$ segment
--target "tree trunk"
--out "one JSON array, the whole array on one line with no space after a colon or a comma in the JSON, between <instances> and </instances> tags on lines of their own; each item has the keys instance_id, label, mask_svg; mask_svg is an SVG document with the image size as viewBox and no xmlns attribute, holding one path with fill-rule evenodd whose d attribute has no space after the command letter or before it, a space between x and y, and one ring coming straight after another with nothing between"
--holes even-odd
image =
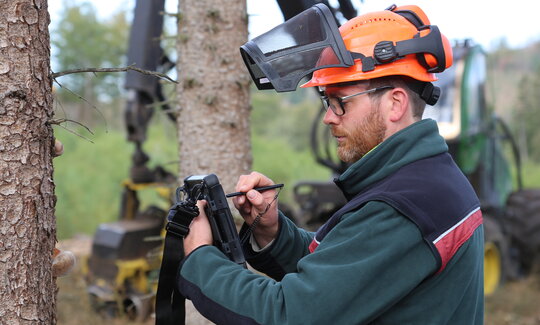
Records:
<instances>
[{"instance_id":1,"label":"tree trunk","mask_svg":"<svg viewBox=\"0 0 540 325\"><path fill-rule=\"evenodd\" d=\"M55 203L52 161L53 133L48 121L53 115L50 72L50 45L48 29L49 19L46 0L0 0L0 113L0 320L1 324L55 324L56 285L52 275L52 254L56 239L54 212Z\"/></svg>"},{"instance_id":2,"label":"tree trunk","mask_svg":"<svg viewBox=\"0 0 540 325\"><path fill-rule=\"evenodd\" d=\"M247 12L245 0L180 0L179 5L178 34L177 44L178 60L177 67L179 83L177 93L180 112L177 121L179 138L180 176L181 180L188 175L215 173L219 178L226 192L234 188L239 175L249 172L252 164L249 119L250 110L249 95L249 76L242 61L238 48L247 41Z\"/></svg>"}]
</instances>

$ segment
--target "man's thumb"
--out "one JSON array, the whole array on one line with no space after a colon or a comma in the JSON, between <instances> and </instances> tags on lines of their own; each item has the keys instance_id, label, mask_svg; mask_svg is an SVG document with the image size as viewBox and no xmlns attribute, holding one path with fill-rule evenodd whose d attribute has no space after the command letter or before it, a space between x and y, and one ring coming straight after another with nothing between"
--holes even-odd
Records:
<instances>
[{"instance_id":1,"label":"man's thumb","mask_svg":"<svg viewBox=\"0 0 540 325\"><path fill-rule=\"evenodd\" d=\"M262 194L255 190L250 190L246 195L251 204L259 211L264 209L265 207L265 203Z\"/></svg>"}]
</instances>

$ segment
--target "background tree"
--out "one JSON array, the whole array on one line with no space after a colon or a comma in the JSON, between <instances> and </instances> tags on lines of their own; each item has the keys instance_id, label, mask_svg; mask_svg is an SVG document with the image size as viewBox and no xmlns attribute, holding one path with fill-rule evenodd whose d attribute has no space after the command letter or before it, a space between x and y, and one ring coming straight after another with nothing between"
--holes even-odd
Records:
<instances>
[{"instance_id":1,"label":"background tree","mask_svg":"<svg viewBox=\"0 0 540 325\"><path fill-rule=\"evenodd\" d=\"M177 98L179 104L178 129L180 165L180 179L192 174L216 173L226 190L232 190L236 183L238 176L249 171L252 163L250 141L249 117L250 113L249 98L249 77L239 53L239 47L248 40L246 2L242 0L184 0L179 2L177 53L178 53L177 68L178 75Z\"/></svg>"},{"instance_id":2,"label":"background tree","mask_svg":"<svg viewBox=\"0 0 540 325\"><path fill-rule=\"evenodd\" d=\"M99 18L95 8L91 3L85 2L80 4L64 1L64 6L53 30L52 44L55 48L54 59L54 65L58 71L86 68L118 67L126 65L127 42L130 24L126 16L126 11L121 11L106 18ZM120 121L121 94L125 76L125 73L78 73L63 77L59 81L65 88L57 87L57 97L69 118L79 122L91 125L100 114L92 114L92 105L97 106L107 121ZM84 101L74 94L84 97Z\"/></svg>"},{"instance_id":3,"label":"background tree","mask_svg":"<svg viewBox=\"0 0 540 325\"><path fill-rule=\"evenodd\" d=\"M55 204L52 161L53 133L49 121L52 116L52 97L51 93L49 35L48 29L49 19L46 0L5 0L0 2L0 74L0 283L0 319L2 324L55 324L56 286L51 272L52 264L52 254L56 239L54 212Z\"/></svg>"},{"instance_id":4,"label":"background tree","mask_svg":"<svg viewBox=\"0 0 540 325\"><path fill-rule=\"evenodd\" d=\"M537 89L540 89L540 64L539 67L528 75L523 76L518 85L518 101L513 115L514 129L517 135L518 142L524 159L531 159L536 162L540 162L540 133L537 126L540 125L540 94Z\"/></svg>"},{"instance_id":5,"label":"background tree","mask_svg":"<svg viewBox=\"0 0 540 325\"><path fill-rule=\"evenodd\" d=\"M509 123L518 143L524 164L524 175L528 175L524 179L525 186L537 186L531 175L536 175L535 166L540 160L540 133L537 126L540 122L540 95L538 91L540 84L540 42L534 42L523 48L510 48L505 39L501 39L495 48L488 53L488 77L487 98L495 109L496 113Z\"/></svg>"}]
</instances>

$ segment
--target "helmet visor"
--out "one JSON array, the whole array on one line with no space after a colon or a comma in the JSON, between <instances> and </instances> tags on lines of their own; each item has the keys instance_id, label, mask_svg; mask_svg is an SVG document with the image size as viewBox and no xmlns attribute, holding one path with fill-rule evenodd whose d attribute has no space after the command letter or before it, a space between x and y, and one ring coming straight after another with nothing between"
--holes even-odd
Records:
<instances>
[{"instance_id":1,"label":"helmet visor","mask_svg":"<svg viewBox=\"0 0 540 325\"><path fill-rule=\"evenodd\" d=\"M317 4L269 31L249 41L240 48L241 54L253 80L259 89L274 89L279 92L294 91L301 79L316 70L331 67L347 67L352 66L354 62L350 52L346 49L338 29L335 19L329 9L324 4Z\"/></svg>"}]
</instances>

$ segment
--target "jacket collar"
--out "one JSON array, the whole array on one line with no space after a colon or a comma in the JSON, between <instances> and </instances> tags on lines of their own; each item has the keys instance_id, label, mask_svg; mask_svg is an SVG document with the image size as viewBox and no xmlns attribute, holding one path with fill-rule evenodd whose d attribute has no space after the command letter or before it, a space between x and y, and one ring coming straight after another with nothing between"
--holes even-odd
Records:
<instances>
[{"instance_id":1,"label":"jacket collar","mask_svg":"<svg viewBox=\"0 0 540 325\"><path fill-rule=\"evenodd\" d=\"M343 192L346 198L349 200L370 185L382 179L398 170L400 168L412 162L448 151L447 145L444 139L440 136L436 122L430 119L426 119L417 122L394 134L380 144L369 152L359 160L351 165L344 173L334 180L336 184Z\"/></svg>"}]
</instances>

